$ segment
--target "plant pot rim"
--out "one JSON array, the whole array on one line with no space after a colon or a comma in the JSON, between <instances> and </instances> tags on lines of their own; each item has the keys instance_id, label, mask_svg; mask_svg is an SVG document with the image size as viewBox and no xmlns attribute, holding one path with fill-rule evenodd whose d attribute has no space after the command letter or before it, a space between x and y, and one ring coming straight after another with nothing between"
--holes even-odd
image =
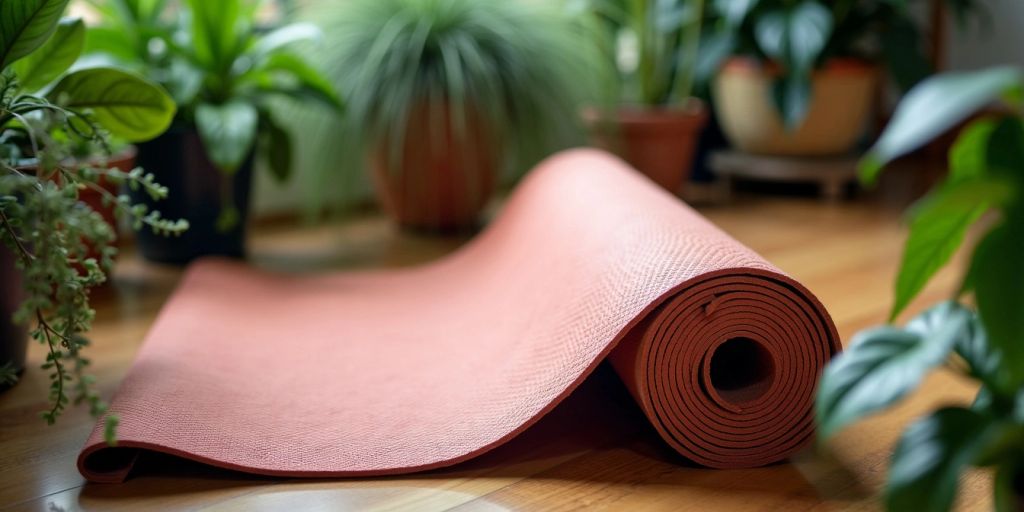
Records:
<instances>
[{"instance_id":1,"label":"plant pot rim","mask_svg":"<svg viewBox=\"0 0 1024 512\"><path fill-rule=\"evenodd\" d=\"M706 104L697 97L689 97L683 104L666 106L662 105L652 106L633 104L624 104L616 106L613 110L589 107L582 111L583 119L589 123L610 122L625 124L649 124L686 123L701 122L708 117L708 110Z\"/></svg>"},{"instance_id":2,"label":"plant pot rim","mask_svg":"<svg viewBox=\"0 0 1024 512\"><path fill-rule=\"evenodd\" d=\"M776 76L782 73L782 66L774 61L766 61L755 57L739 55L735 55L728 58L721 68L721 72L743 72ZM841 74L848 74L857 75L872 74L876 72L876 65L870 61L853 57L834 57L829 59L822 65L815 68L814 73L819 74L823 73L832 75Z\"/></svg>"}]
</instances>

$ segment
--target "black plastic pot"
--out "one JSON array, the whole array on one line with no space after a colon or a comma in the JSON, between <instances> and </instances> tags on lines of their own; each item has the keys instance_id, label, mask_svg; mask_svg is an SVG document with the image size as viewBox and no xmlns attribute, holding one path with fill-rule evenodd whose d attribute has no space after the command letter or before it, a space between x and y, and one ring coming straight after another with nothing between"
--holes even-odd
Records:
<instances>
[{"instance_id":1,"label":"black plastic pot","mask_svg":"<svg viewBox=\"0 0 1024 512\"><path fill-rule=\"evenodd\" d=\"M199 257L212 255L239 258L245 257L246 224L248 219L253 159L251 155L233 176L226 176L209 161L196 131L190 129L173 128L154 140L138 145L137 164L155 176L157 182L169 188L168 198L155 202L143 191L129 191L132 200L149 206L150 210L159 210L164 218L174 220L180 218L187 219L191 227L181 236L160 237L146 227L137 233L137 245L142 255L149 260L162 263L185 264ZM222 210L225 187L231 187L231 193L226 196L232 198L239 215L239 222L227 231L218 230L216 222Z\"/></svg>"},{"instance_id":2,"label":"black plastic pot","mask_svg":"<svg viewBox=\"0 0 1024 512\"><path fill-rule=\"evenodd\" d=\"M15 268L15 255L4 245L0 243L0 367L11 363L19 374L25 369L28 340L26 326L13 323L12 316L24 298L21 272ZM4 385L0 383L0 390L4 389Z\"/></svg>"}]
</instances>

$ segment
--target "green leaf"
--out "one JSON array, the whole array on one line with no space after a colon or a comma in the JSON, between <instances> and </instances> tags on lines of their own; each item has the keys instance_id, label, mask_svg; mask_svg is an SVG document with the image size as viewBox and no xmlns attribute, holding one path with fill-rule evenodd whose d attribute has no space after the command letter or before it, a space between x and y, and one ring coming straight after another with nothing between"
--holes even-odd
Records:
<instances>
[{"instance_id":1,"label":"green leaf","mask_svg":"<svg viewBox=\"0 0 1024 512\"><path fill-rule=\"evenodd\" d=\"M28 55L44 44L56 30L58 23L69 0L5 0L0 3L0 71L14 62Z\"/></svg>"},{"instance_id":2,"label":"green leaf","mask_svg":"<svg viewBox=\"0 0 1024 512\"><path fill-rule=\"evenodd\" d=\"M720 30L702 37L695 65L695 77L698 83L703 84L709 83L718 71L723 61L733 53L736 45L735 32L728 30Z\"/></svg>"},{"instance_id":3,"label":"green leaf","mask_svg":"<svg viewBox=\"0 0 1024 512\"><path fill-rule=\"evenodd\" d=\"M860 173L862 181L869 184L874 182L883 165L895 158L913 150L950 128L980 108L1001 97L1020 93L1024 86L1024 77L1019 69L1012 67L999 67L975 72L940 74L927 79L910 91L898 106L889 124L879 139L861 162Z\"/></svg>"},{"instance_id":4,"label":"green leaf","mask_svg":"<svg viewBox=\"0 0 1024 512\"><path fill-rule=\"evenodd\" d=\"M728 24L732 26L737 26L741 24L753 7L757 5L757 0L714 0L714 6L716 11L721 14Z\"/></svg>"},{"instance_id":5,"label":"green leaf","mask_svg":"<svg viewBox=\"0 0 1024 512\"><path fill-rule=\"evenodd\" d=\"M787 64L797 70L808 70L812 68L823 50L832 32L832 18L830 10L816 0L807 0L796 6L789 16L787 35L789 56L787 60Z\"/></svg>"},{"instance_id":6,"label":"green leaf","mask_svg":"<svg viewBox=\"0 0 1024 512\"><path fill-rule=\"evenodd\" d=\"M991 135L996 127L996 121L989 119L983 119L971 123L961 131L950 150L948 159L949 175L949 181L954 182L961 180L976 178L985 172L987 165L987 149Z\"/></svg>"},{"instance_id":7,"label":"green leaf","mask_svg":"<svg viewBox=\"0 0 1024 512\"><path fill-rule=\"evenodd\" d=\"M812 91L811 77L810 73L788 73L783 77L774 81L772 85L773 100L780 113L787 131L798 128L805 118L809 109Z\"/></svg>"},{"instance_id":8,"label":"green leaf","mask_svg":"<svg viewBox=\"0 0 1024 512\"><path fill-rule=\"evenodd\" d=\"M294 23L276 29L261 37L254 45L252 51L254 55L258 58L269 55L276 51L296 43L303 41L320 39L322 36L322 32L319 27L311 23Z\"/></svg>"},{"instance_id":9,"label":"green leaf","mask_svg":"<svg viewBox=\"0 0 1024 512\"><path fill-rule=\"evenodd\" d=\"M48 94L49 99L74 111L89 111L95 120L114 135L131 142L139 142L148 140L164 132L174 117L176 106L167 93L159 86L131 73L111 68L92 68L77 71L64 76Z\"/></svg>"},{"instance_id":10,"label":"green leaf","mask_svg":"<svg viewBox=\"0 0 1024 512\"><path fill-rule=\"evenodd\" d=\"M42 88L57 78L69 68L77 60L83 49L85 37L85 26L80 18L61 20L54 34L38 49L13 65L14 71L18 77L21 85L25 90L34 91Z\"/></svg>"},{"instance_id":11,"label":"green leaf","mask_svg":"<svg viewBox=\"0 0 1024 512\"><path fill-rule=\"evenodd\" d=\"M192 15L192 41L193 49L198 61L214 69L224 69L232 60L237 50L238 27L241 14L240 0L189 0L189 4Z\"/></svg>"},{"instance_id":12,"label":"green leaf","mask_svg":"<svg viewBox=\"0 0 1024 512\"><path fill-rule=\"evenodd\" d=\"M1005 367L1010 371L1011 386L1024 385L1024 313L1024 213L1018 210L1009 211L1004 221L986 235L976 248L970 265L969 278L973 284L977 306L991 345L1002 353Z\"/></svg>"},{"instance_id":13,"label":"green leaf","mask_svg":"<svg viewBox=\"0 0 1024 512\"><path fill-rule=\"evenodd\" d=\"M141 61L142 56L137 54L134 44L127 33L123 30L110 27L87 27L83 52L87 55L94 54L103 54L108 55L125 64Z\"/></svg>"},{"instance_id":14,"label":"green leaf","mask_svg":"<svg viewBox=\"0 0 1024 512\"><path fill-rule=\"evenodd\" d=\"M880 410L898 401L915 388L929 370L945 361L958 338L968 334L967 325L972 313L953 302L944 302L930 309L913 320L903 329L886 326L862 331L855 336L850 347L833 359L825 369L816 398L816 415L821 440L828 438L844 426L863 416Z\"/></svg>"},{"instance_id":15,"label":"green leaf","mask_svg":"<svg viewBox=\"0 0 1024 512\"><path fill-rule=\"evenodd\" d=\"M255 71L254 77L260 74L279 77L283 76L284 80L276 81L272 79L265 86L269 89L288 94L301 93L320 101L339 111L344 108L343 104L335 89L329 81L303 59L291 53L277 52L270 55L260 67Z\"/></svg>"},{"instance_id":16,"label":"green leaf","mask_svg":"<svg viewBox=\"0 0 1024 512\"><path fill-rule=\"evenodd\" d=\"M885 501L888 510L911 510L925 512L948 511L951 507L957 490L960 473L969 466L1003 435L1004 427L978 411L957 407L945 407L912 424L903 434L893 454L887 482Z\"/></svg>"},{"instance_id":17,"label":"green leaf","mask_svg":"<svg viewBox=\"0 0 1024 512\"><path fill-rule=\"evenodd\" d=\"M977 178L966 181L947 183L937 192L930 195L914 208L910 228L895 286L895 299L890 315L891 322L924 287L932 276L947 263L962 243L968 228L976 222L990 207L1004 203L1012 196L1013 187L1004 181L990 178Z\"/></svg>"},{"instance_id":18,"label":"green leaf","mask_svg":"<svg viewBox=\"0 0 1024 512\"><path fill-rule=\"evenodd\" d=\"M260 145L269 168L277 181L282 184L289 179L292 173L292 146L290 134L273 120L271 116L267 115L262 117L264 123L260 135L261 139Z\"/></svg>"},{"instance_id":19,"label":"green leaf","mask_svg":"<svg viewBox=\"0 0 1024 512\"><path fill-rule=\"evenodd\" d=\"M225 173L233 173L242 165L252 151L257 131L258 121L258 111L252 104L242 101L236 100L222 104L200 103L195 110L195 122L205 149L211 161Z\"/></svg>"}]
</instances>

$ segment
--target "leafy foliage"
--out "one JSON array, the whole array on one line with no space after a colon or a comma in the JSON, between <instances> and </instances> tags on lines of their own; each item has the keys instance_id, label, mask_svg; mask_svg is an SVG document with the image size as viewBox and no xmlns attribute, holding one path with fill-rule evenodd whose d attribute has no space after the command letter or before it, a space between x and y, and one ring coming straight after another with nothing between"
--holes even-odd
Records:
<instances>
[{"instance_id":1,"label":"leafy foliage","mask_svg":"<svg viewBox=\"0 0 1024 512\"><path fill-rule=\"evenodd\" d=\"M705 0L580 0L576 8L592 16L599 45L617 72L622 99L627 102L650 106L676 105L685 102L693 91Z\"/></svg>"},{"instance_id":2,"label":"leafy foliage","mask_svg":"<svg viewBox=\"0 0 1024 512\"><path fill-rule=\"evenodd\" d=\"M890 510L947 510L953 505L958 475L969 466L996 467L995 502L999 510L1015 510L1024 458L1024 196L1024 73L1014 68L996 68L977 72L940 75L926 80L909 92L884 133L862 162L861 179L871 183L884 164L958 124L977 109L1002 98L1014 114L974 121L962 130L950 153L948 178L911 210L910 232L896 283L896 298L891 315L894 319L959 248L969 228L980 223L982 237L974 249L959 295L973 294L977 315L954 302L943 303L910 322L905 328L883 327L865 332L827 367L818 392L818 421L825 438L859 417L893 404L916 388L926 371L943 363L982 384L972 407L945 407L909 427L894 451L885 500Z\"/></svg>"},{"instance_id":3,"label":"leafy foliage","mask_svg":"<svg viewBox=\"0 0 1024 512\"><path fill-rule=\"evenodd\" d=\"M308 23L296 23L269 30L255 25L256 0L191 0L184 2L161 0L90 0L102 13L102 24L88 31L87 53L107 59L144 74L167 88L178 105L178 119L181 124L196 127L209 159L227 175L233 174L255 151L273 158L268 164L275 179L282 181L291 175L291 136L273 116L272 105L275 98L285 98L326 108L337 115L345 108L336 90L308 60L294 50L297 43L319 39L322 34L316 26ZM230 229L238 222L237 207L226 195L218 225L222 229Z\"/></svg>"},{"instance_id":4,"label":"leafy foliage","mask_svg":"<svg viewBox=\"0 0 1024 512\"><path fill-rule=\"evenodd\" d=\"M920 32L910 13L908 1L874 0L712 0L709 19L712 28L701 42L701 61L698 65L698 76L702 82L709 80L725 59L734 54L745 55L776 64L782 69L773 86L773 97L786 125L792 128L798 127L806 115L812 94L811 79L815 68L836 57L851 57L884 64L903 90L907 90L931 73L931 65L922 50ZM966 25L969 17L980 12L980 0L945 0L952 6L961 26Z\"/></svg>"},{"instance_id":5,"label":"leafy foliage","mask_svg":"<svg viewBox=\"0 0 1024 512\"><path fill-rule=\"evenodd\" d=\"M15 321L32 323L31 337L48 348L43 368L51 375L50 406L42 415L52 425L70 403L86 403L94 417L104 414L106 407L86 371L90 362L81 353L89 343L85 337L95 314L88 304L89 290L105 281L116 250L111 244L117 234L101 217L78 198L85 188L99 192L121 217L164 234L179 233L188 227L183 221L169 221L124 197L112 194L100 185L104 181L144 190L155 198L165 197L168 191L140 169L124 172L106 167L102 153L88 162L73 161L71 148L77 141L108 149L110 133L136 142L154 136L168 127L175 107L162 88L135 75L108 68L91 68L64 75L82 50L82 25L80 20L58 21L65 2L6 0L0 4L3 62L0 66L0 239L17 257L16 267L23 273L27 296L15 315ZM8 382L16 378L11 364L0 367L0 380ZM112 444L117 418L107 417L107 438ZM50 89L49 98L29 93L42 88Z\"/></svg>"},{"instance_id":6,"label":"leafy foliage","mask_svg":"<svg viewBox=\"0 0 1024 512\"><path fill-rule=\"evenodd\" d=\"M589 77L591 60L580 43L582 32L559 8L539 2L509 2L501 0L355 0L343 3L325 2L309 15L325 28L323 59L327 64L329 78L347 99L347 119L324 121L312 112L302 123L309 128L308 161L321 175L336 176L339 162L360 169L367 149L382 143L393 156L402 148L407 119L418 109L428 109L433 116L449 118L456 138L463 138L471 117L480 121L511 169L522 169L551 152L579 140L578 109L596 85Z\"/></svg>"}]
</instances>

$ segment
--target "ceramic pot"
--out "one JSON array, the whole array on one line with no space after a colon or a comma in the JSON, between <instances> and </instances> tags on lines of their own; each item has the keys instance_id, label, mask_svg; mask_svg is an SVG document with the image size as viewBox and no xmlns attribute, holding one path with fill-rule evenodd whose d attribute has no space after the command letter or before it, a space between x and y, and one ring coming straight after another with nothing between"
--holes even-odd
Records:
<instances>
[{"instance_id":1,"label":"ceramic pot","mask_svg":"<svg viewBox=\"0 0 1024 512\"><path fill-rule=\"evenodd\" d=\"M189 229L179 236L160 236L145 228L137 232L137 245L140 253L148 260L162 263L185 264L199 257L212 255L239 258L245 257L245 241L252 176L253 156L249 156L244 163L232 176L228 176L217 169L209 159L195 130L175 127L155 139L138 145L137 164L154 175L157 182L169 189L168 198L156 202L143 191L128 191L133 201L147 205L150 210L159 210L164 218L172 220L183 218L189 222ZM216 222L222 210L224 196L232 198L240 219L233 228L225 231L218 229Z\"/></svg>"},{"instance_id":2,"label":"ceramic pot","mask_svg":"<svg viewBox=\"0 0 1024 512\"><path fill-rule=\"evenodd\" d=\"M464 128L460 129L448 105L422 105L410 112L400 144L390 139L380 140L368 153L368 163L377 197L385 212L402 228L441 232L466 230L476 226L482 210L492 197L496 187L501 163L501 151L486 122L469 108L466 112Z\"/></svg>"},{"instance_id":3,"label":"ceramic pot","mask_svg":"<svg viewBox=\"0 0 1024 512\"><path fill-rule=\"evenodd\" d=\"M26 326L13 323L12 316L24 298L21 272L15 268L16 256L4 244L0 244L0 366L12 364L19 375L25 367L28 338ZM0 391L4 386L0 384Z\"/></svg>"},{"instance_id":4,"label":"ceramic pot","mask_svg":"<svg viewBox=\"0 0 1024 512\"><path fill-rule=\"evenodd\" d=\"M615 153L662 187L675 194L681 193L691 174L696 147L708 117L706 109L702 101L692 98L684 106L677 108L644 108L622 107L612 117L593 110L584 111L584 119L591 129L592 144Z\"/></svg>"},{"instance_id":5,"label":"ceramic pot","mask_svg":"<svg viewBox=\"0 0 1024 512\"><path fill-rule=\"evenodd\" d=\"M726 62L714 81L713 88L714 108L723 130L733 147L748 153L801 156L823 156L844 154L851 151L863 134L871 113L877 78L876 68L866 63L852 59L832 59L813 74L811 100L806 118L798 128L787 131L772 98L772 83L779 73L778 67L747 58L733 58Z\"/></svg>"}]
</instances>

